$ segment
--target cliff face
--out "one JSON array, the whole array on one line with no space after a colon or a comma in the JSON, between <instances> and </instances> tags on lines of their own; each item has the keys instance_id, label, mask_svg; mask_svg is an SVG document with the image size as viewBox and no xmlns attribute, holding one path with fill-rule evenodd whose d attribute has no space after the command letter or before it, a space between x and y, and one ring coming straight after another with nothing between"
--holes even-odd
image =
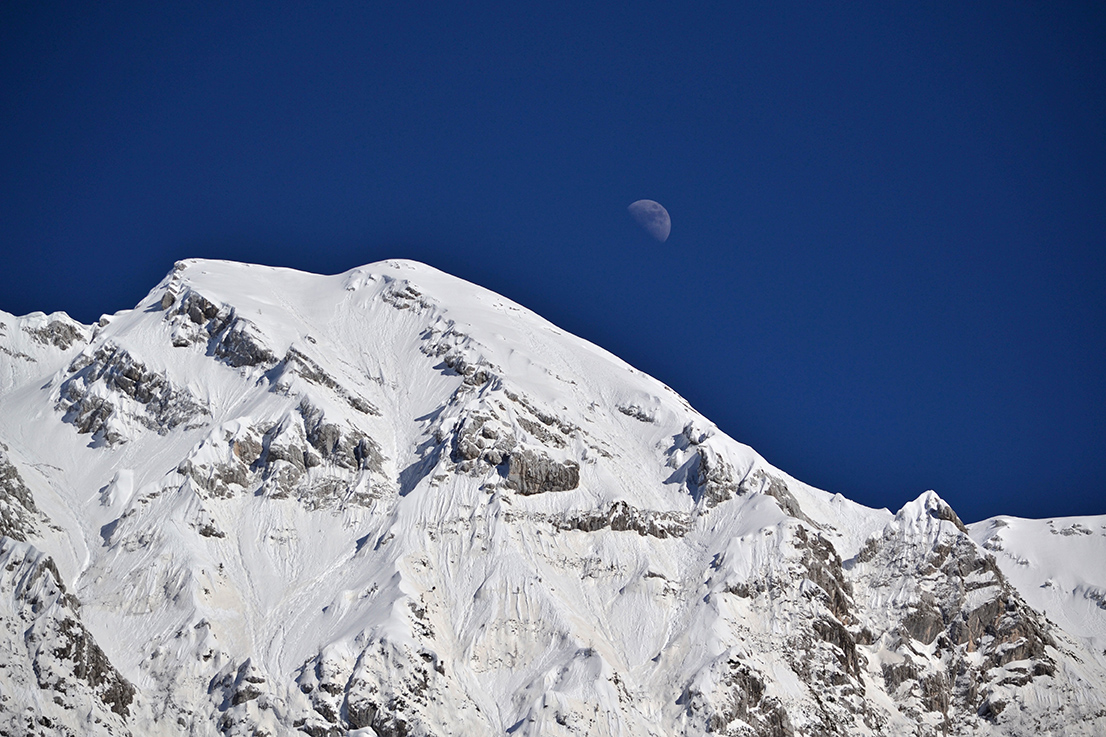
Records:
<instances>
[{"instance_id":1,"label":"cliff face","mask_svg":"<svg viewBox=\"0 0 1106 737\"><path fill-rule=\"evenodd\" d=\"M0 598L5 626L0 651L0 728L12 734L375 734L380 735L697 734L1096 734L1106 730L1106 670L1099 629L1079 629L1035 608L1026 593L1035 583L993 556L1001 537L966 527L932 491L891 515L803 485L727 436L662 384L501 297L413 262L385 262L331 277L227 262L181 262L136 308L82 327L62 315L0 316ZM1087 518L1088 535L1101 537L1106 519ZM1027 570L1038 546L1022 541Z\"/></svg>"}]
</instances>

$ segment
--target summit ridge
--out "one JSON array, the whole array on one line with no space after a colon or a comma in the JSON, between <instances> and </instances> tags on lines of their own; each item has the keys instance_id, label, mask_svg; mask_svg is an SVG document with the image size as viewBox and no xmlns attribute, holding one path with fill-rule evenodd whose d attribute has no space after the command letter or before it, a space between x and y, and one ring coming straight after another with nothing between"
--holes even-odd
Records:
<instances>
[{"instance_id":1,"label":"summit ridge","mask_svg":"<svg viewBox=\"0 0 1106 737\"><path fill-rule=\"evenodd\" d=\"M1106 578L1092 564L1062 571L1064 555L1106 555L1106 517L1035 521L1001 517L967 526L935 492L926 492L892 515L799 482L720 430L667 386L506 298L417 262L393 259L326 276L273 267L195 259L180 262L137 306L83 326L61 313L0 317L0 733L124 735L696 735L1101 734L1106 726Z\"/></svg>"}]
</instances>

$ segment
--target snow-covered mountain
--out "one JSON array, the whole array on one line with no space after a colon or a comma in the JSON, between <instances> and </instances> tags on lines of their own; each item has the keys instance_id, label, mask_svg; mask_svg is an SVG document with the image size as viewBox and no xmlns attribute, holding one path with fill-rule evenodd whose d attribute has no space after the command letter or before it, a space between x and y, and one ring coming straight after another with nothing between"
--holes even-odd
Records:
<instances>
[{"instance_id":1,"label":"snow-covered mountain","mask_svg":"<svg viewBox=\"0 0 1106 737\"><path fill-rule=\"evenodd\" d=\"M506 299L415 262L385 261L332 277L228 262L182 261L138 306L85 327L62 314L0 317L0 725L8 735L541 735L1106 734L1106 517L1043 521L996 518L967 528L935 493L927 492L896 513L867 508L796 481L715 427L666 386Z\"/></svg>"}]
</instances>

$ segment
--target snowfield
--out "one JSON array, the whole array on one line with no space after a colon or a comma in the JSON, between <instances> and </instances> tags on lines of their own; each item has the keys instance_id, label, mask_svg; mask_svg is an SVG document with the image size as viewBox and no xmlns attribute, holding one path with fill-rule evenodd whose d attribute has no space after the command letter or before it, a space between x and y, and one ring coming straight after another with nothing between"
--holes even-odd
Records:
<instances>
[{"instance_id":1,"label":"snowfield","mask_svg":"<svg viewBox=\"0 0 1106 737\"><path fill-rule=\"evenodd\" d=\"M85 327L60 313L0 319L0 734L83 735L785 735L1104 734L1106 724L1106 516L1036 521L1002 517L966 527L935 493L927 492L896 513L870 509L795 481L725 434L665 385L499 295L412 261L383 261L331 277L228 261L182 261L139 305Z\"/></svg>"}]
</instances>

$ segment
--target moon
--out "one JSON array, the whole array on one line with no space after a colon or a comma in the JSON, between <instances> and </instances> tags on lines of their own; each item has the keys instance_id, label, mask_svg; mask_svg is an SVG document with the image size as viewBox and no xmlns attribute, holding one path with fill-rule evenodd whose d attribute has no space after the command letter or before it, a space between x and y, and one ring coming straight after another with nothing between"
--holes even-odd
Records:
<instances>
[{"instance_id":1,"label":"moon","mask_svg":"<svg viewBox=\"0 0 1106 737\"><path fill-rule=\"evenodd\" d=\"M660 242L665 242L669 236L671 228L671 222L669 214L663 206L654 200L642 199L629 204L628 210L635 220L647 233Z\"/></svg>"}]
</instances>

